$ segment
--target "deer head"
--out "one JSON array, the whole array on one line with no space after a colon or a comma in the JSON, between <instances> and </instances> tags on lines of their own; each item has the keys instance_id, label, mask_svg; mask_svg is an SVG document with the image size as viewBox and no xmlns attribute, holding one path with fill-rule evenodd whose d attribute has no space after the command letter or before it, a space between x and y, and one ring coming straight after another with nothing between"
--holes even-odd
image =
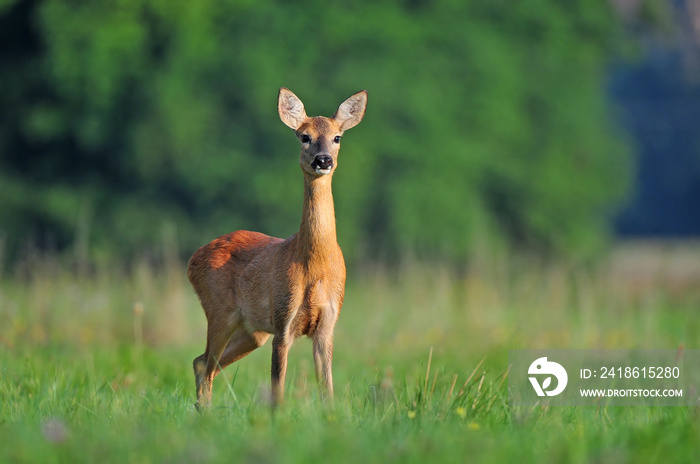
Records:
<instances>
[{"instance_id":1,"label":"deer head","mask_svg":"<svg viewBox=\"0 0 700 464\"><path fill-rule=\"evenodd\" d=\"M332 174L337 166L338 154L343 133L358 124L362 119L366 110L367 98L367 92L363 90L354 94L343 102L331 118L307 116L302 102L292 91L281 87L278 99L278 109L281 120L289 127L293 129L301 144L300 165L306 176L318 177Z\"/></svg>"}]
</instances>

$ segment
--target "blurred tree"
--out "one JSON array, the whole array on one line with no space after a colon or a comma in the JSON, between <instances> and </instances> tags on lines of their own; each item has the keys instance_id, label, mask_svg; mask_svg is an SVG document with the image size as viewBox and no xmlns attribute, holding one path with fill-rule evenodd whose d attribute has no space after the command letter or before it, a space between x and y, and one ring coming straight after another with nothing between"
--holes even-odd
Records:
<instances>
[{"instance_id":1,"label":"blurred tree","mask_svg":"<svg viewBox=\"0 0 700 464\"><path fill-rule=\"evenodd\" d=\"M215 236L243 227L285 237L298 228L302 194L295 139L276 117L276 90L288 86L304 100L309 114L330 115L345 96L365 87L370 96L367 118L348 136L334 185L341 243L350 259L397 256L405 252L462 259L493 238L528 247L570 253L590 252L604 238L608 215L628 187L627 148L615 135L604 93L605 66L617 50L621 28L606 2L538 0L515 2L485 0L432 2L389 0L375 2L156 0L126 0L115 2L73 2L66 0L4 0L0 5L4 49L0 53L0 169L0 227L11 242L48 237L61 249L76 241L96 255L132 254L151 248L173 229L184 255Z\"/></svg>"}]
</instances>

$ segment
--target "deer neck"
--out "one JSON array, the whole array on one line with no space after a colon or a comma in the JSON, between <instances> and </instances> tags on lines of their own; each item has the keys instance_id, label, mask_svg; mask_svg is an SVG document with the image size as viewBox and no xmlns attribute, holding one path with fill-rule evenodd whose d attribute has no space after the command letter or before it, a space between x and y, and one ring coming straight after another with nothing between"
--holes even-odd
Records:
<instances>
[{"instance_id":1,"label":"deer neck","mask_svg":"<svg viewBox=\"0 0 700 464\"><path fill-rule=\"evenodd\" d=\"M296 251L304 261L324 260L332 249L333 253L337 247L335 215L331 187L331 176L315 177L304 175L304 195L301 226L296 238Z\"/></svg>"}]
</instances>

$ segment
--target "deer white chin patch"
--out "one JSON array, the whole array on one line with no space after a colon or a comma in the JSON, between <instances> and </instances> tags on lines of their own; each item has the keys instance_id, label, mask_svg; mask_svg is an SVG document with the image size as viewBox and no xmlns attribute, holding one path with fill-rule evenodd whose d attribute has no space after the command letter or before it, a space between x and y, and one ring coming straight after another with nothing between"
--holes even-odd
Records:
<instances>
[{"instance_id":1,"label":"deer white chin patch","mask_svg":"<svg viewBox=\"0 0 700 464\"><path fill-rule=\"evenodd\" d=\"M321 167L316 167L315 170L316 173L320 175L326 175L330 173L332 169L331 168L323 169L319 168Z\"/></svg>"}]
</instances>

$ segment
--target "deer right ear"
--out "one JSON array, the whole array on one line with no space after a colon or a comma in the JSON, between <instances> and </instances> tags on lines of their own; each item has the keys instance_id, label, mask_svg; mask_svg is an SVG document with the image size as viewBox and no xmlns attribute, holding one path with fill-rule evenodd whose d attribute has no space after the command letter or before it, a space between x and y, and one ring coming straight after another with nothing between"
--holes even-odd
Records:
<instances>
[{"instance_id":1,"label":"deer right ear","mask_svg":"<svg viewBox=\"0 0 700 464\"><path fill-rule=\"evenodd\" d=\"M280 118L283 123L294 130L298 129L307 117L305 111L302 101L292 92L286 88L282 87L279 92L278 101L278 110Z\"/></svg>"},{"instance_id":2,"label":"deer right ear","mask_svg":"<svg viewBox=\"0 0 700 464\"><path fill-rule=\"evenodd\" d=\"M333 117L339 124L342 131L349 129L357 125L361 121L364 116L367 104L367 91L363 90L354 94L343 102L338 108Z\"/></svg>"}]
</instances>

